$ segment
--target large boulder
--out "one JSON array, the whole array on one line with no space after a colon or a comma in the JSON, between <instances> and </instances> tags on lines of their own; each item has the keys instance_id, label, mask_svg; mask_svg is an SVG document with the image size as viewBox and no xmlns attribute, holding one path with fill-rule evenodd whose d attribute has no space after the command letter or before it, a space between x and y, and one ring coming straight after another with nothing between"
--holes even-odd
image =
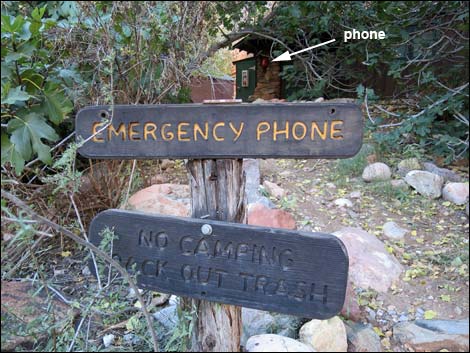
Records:
<instances>
[{"instance_id":1,"label":"large boulder","mask_svg":"<svg viewBox=\"0 0 470 353\"><path fill-rule=\"evenodd\" d=\"M356 287L360 287L365 289L370 288L380 292L386 292L393 283L398 280L403 268L399 262L386 249L384 244L374 235L370 234L359 228L355 228L347 227L333 233L336 236L345 244L349 257L349 278Z\"/></svg>"},{"instance_id":2,"label":"large boulder","mask_svg":"<svg viewBox=\"0 0 470 353\"><path fill-rule=\"evenodd\" d=\"M130 197L128 201L129 208L144 212L164 214L168 215L188 217L190 214L190 191L188 185L174 184L156 184L139 191Z\"/></svg>"},{"instance_id":3,"label":"large boulder","mask_svg":"<svg viewBox=\"0 0 470 353\"><path fill-rule=\"evenodd\" d=\"M247 223L251 225L263 226L275 228L296 229L296 223L294 217L289 213L283 210L277 209L272 209L263 204L260 203L248 204Z\"/></svg>"},{"instance_id":4,"label":"large boulder","mask_svg":"<svg viewBox=\"0 0 470 353\"><path fill-rule=\"evenodd\" d=\"M324 352L347 352L347 338L345 326L341 319L337 316L327 320L312 320L303 325L299 333L299 340L304 343L311 346L315 351Z\"/></svg>"},{"instance_id":5,"label":"large boulder","mask_svg":"<svg viewBox=\"0 0 470 353\"><path fill-rule=\"evenodd\" d=\"M409 172L405 177L405 181L415 189L419 193L425 196L433 198L438 198L441 196L441 192L444 181L444 178L436 174L430 172L414 170Z\"/></svg>"},{"instance_id":6,"label":"large boulder","mask_svg":"<svg viewBox=\"0 0 470 353\"><path fill-rule=\"evenodd\" d=\"M291 338L286 337L273 334L263 334L261 335L257 335L249 338L246 344L245 350L248 352L315 352L311 347Z\"/></svg>"},{"instance_id":7,"label":"large boulder","mask_svg":"<svg viewBox=\"0 0 470 353\"><path fill-rule=\"evenodd\" d=\"M367 166L366 167L363 172L362 177L364 181L368 182L379 181L383 181L391 179L391 171L388 165L385 164L380 162L376 162L378 163L373 163Z\"/></svg>"},{"instance_id":8,"label":"large boulder","mask_svg":"<svg viewBox=\"0 0 470 353\"><path fill-rule=\"evenodd\" d=\"M393 329L393 337L399 343L408 347L418 352L439 351L444 350L456 352L469 352L469 319L465 320L417 320L414 322L406 322L396 324Z\"/></svg>"},{"instance_id":9,"label":"large boulder","mask_svg":"<svg viewBox=\"0 0 470 353\"><path fill-rule=\"evenodd\" d=\"M363 316L359 303L357 296L354 290L353 285L350 281L348 281L345 298L344 304L340 314L345 318L354 322L360 321Z\"/></svg>"},{"instance_id":10,"label":"large boulder","mask_svg":"<svg viewBox=\"0 0 470 353\"><path fill-rule=\"evenodd\" d=\"M456 173L451 170L444 168L440 168L438 167L434 164L430 162L427 162L423 163L423 169L434 174L436 174L444 178L445 181L454 182L459 182L461 181L461 177Z\"/></svg>"},{"instance_id":11,"label":"large boulder","mask_svg":"<svg viewBox=\"0 0 470 353\"><path fill-rule=\"evenodd\" d=\"M272 313L265 311L242 307L242 328L241 345L245 346L247 341L251 336L260 335L268 333L294 338L301 323L301 319L296 316L288 315L277 313Z\"/></svg>"},{"instance_id":12,"label":"large boulder","mask_svg":"<svg viewBox=\"0 0 470 353\"><path fill-rule=\"evenodd\" d=\"M445 185L442 191L442 195L444 199L454 203L458 205L463 205L468 202L469 194L469 183L456 183L452 182Z\"/></svg>"}]
</instances>

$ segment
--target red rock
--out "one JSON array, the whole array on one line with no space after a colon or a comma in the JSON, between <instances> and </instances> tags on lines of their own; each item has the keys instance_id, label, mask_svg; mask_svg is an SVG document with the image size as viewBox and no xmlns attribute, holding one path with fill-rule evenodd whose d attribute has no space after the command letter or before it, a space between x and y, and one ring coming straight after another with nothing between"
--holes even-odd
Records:
<instances>
[{"instance_id":1,"label":"red rock","mask_svg":"<svg viewBox=\"0 0 470 353\"><path fill-rule=\"evenodd\" d=\"M347 319L357 322L362 319L362 313L355 293L351 282L348 282L346 293L345 301L343 307L341 311L341 315Z\"/></svg>"},{"instance_id":2,"label":"red rock","mask_svg":"<svg viewBox=\"0 0 470 353\"><path fill-rule=\"evenodd\" d=\"M253 225L269 227L278 228L292 229L296 229L296 223L294 217L289 213L285 211L277 209L271 209L264 205L260 203L255 203L248 206L248 218L247 222L249 225Z\"/></svg>"},{"instance_id":3,"label":"red rock","mask_svg":"<svg viewBox=\"0 0 470 353\"><path fill-rule=\"evenodd\" d=\"M375 290L380 293L385 293L394 282L398 281L403 269L403 267L392 254L388 253L383 242L378 239L375 235L370 234L359 228L352 228L348 227L332 233L339 238L345 244L349 258L349 278L355 287L360 287L365 289L370 288Z\"/></svg>"},{"instance_id":4,"label":"red rock","mask_svg":"<svg viewBox=\"0 0 470 353\"><path fill-rule=\"evenodd\" d=\"M188 217L190 214L190 194L188 185L172 184L156 184L139 191L129 198L128 203L131 209L133 209L144 212L164 214L168 215Z\"/></svg>"}]
</instances>

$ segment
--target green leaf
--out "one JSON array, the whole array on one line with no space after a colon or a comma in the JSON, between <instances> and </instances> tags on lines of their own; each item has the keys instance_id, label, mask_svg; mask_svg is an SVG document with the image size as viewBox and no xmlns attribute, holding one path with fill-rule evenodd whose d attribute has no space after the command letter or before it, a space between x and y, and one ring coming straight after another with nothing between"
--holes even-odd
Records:
<instances>
[{"instance_id":1,"label":"green leaf","mask_svg":"<svg viewBox=\"0 0 470 353\"><path fill-rule=\"evenodd\" d=\"M17 38L22 40L24 41L28 41L31 37L31 32L30 30L31 22L25 22L22 27L21 31L17 37Z\"/></svg>"},{"instance_id":2,"label":"green leaf","mask_svg":"<svg viewBox=\"0 0 470 353\"><path fill-rule=\"evenodd\" d=\"M41 20L45 12L47 5L44 6L40 8L37 7L32 11L31 16L34 20L39 21Z\"/></svg>"},{"instance_id":3,"label":"green leaf","mask_svg":"<svg viewBox=\"0 0 470 353\"><path fill-rule=\"evenodd\" d=\"M13 131L10 138L11 142L15 145L15 150L21 155L24 160L28 160L31 158L32 152L30 134L28 129L18 128Z\"/></svg>"},{"instance_id":4,"label":"green leaf","mask_svg":"<svg viewBox=\"0 0 470 353\"><path fill-rule=\"evenodd\" d=\"M19 86L9 90L8 94L4 100L2 97L1 104L13 104L18 101L27 101L31 96L27 93L21 89L23 87Z\"/></svg>"},{"instance_id":5,"label":"green leaf","mask_svg":"<svg viewBox=\"0 0 470 353\"><path fill-rule=\"evenodd\" d=\"M428 310L424 312L424 319L428 320L435 319L433 318L437 317L437 313L435 311L431 310Z\"/></svg>"},{"instance_id":6,"label":"green leaf","mask_svg":"<svg viewBox=\"0 0 470 353\"><path fill-rule=\"evenodd\" d=\"M29 157L31 151L38 154L38 158L45 163L51 163L50 148L41 141L42 138L51 141L56 141L59 137L56 133L53 128L46 123L43 117L36 113L30 113L23 117L10 120L8 124L8 131L12 132L12 141L14 139L15 149L21 157Z\"/></svg>"},{"instance_id":7,"label":"green leaf","mask_svg":"<svg viewBox=\"0 0 470 353\"><path fill-rule=\"evenodd\" d=\"M4 62L1 62L1 78L7 78L11 75L12 71L12 68Z\"/></svg>"},{"instance_id":8,"label":"green leaf","mask_svg":"<svg viewBox=\"0 0 470 353\"><path fill-rule=\"evenodd\" d=\"M46 86L44 93L45 98L42 105L43 111L54 124L58 124L63 121L67 114L71 112L73 108L72 102L65 96L65 94L57 89L52 89Z\"/></svg>"},{"instance_id":9,"label":"green leaf","mask_svg":"<svg viewBox=\"0 0 470 353\"><path fill-rule=\"evenodd\" d=\"M1 29L2 33L5 32L12 32L11 21L11 17L8 15L1 14Z\"/></svg>"},{"instance_id":10,"label":"green leaf","mask_svg":"<svg viewBox=\"0 0 470 353\"><path fill-rule=\"evenodd\" d=\"M1 133L1 164L3 165L8 162L12 165L15 169L16 174L20 174L24 167L26 161L22 157L16 150L14 144L11 143L6 133Z\"/></svg>"}]
</instances>

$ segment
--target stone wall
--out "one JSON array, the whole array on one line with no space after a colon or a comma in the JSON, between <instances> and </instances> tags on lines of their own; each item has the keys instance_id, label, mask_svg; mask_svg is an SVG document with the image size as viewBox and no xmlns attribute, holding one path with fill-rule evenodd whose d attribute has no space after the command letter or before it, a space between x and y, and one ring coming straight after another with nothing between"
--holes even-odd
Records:
<instances>
[{"instance_id":1,"label":"stone wall","mask_svg":"<svg viewBox=\"0 0 470 353\"><path fill-rule=\"evenodd\" d=\"M279 99L281 95L281 79L279 75L281 70L280 63L276 62L270 62L267 68L262 68L260 63L262 57L258 57L256 61L257 61L256 73L257 77L257 84L253 95L252 95L250 100L253 101L259 98L266 100L275 99Z\"/></svg>"}]
</instances>

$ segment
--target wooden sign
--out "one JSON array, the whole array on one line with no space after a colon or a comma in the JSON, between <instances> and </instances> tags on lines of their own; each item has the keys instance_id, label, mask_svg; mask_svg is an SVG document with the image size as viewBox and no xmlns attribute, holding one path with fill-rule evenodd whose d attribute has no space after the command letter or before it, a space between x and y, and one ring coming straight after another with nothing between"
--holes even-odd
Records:
<instances>
[{"instance_id":1,"label":"wooden sign","mask_svg":"<svg viewBox=\"0 0 470 353\"><path fill-rule=\"evenodd\" d=\"M87 141L78 151L84 156L90 158L147 159L158 158L185 158L192 159L215 158L241 158L245 157L262 158L274 157L279 158L345 158L353 156L358 152L362 144L363 127L361 110L357 105L346 103L269 103L265 104L227 104L215 105L193 104L158 105L118 105L111 111L109 106L100 106L84 108L78 113L76 121L76 132L78 141Z\"/></svg>"},{"instance_id":2,"label":"wooden sign","mask_svg":"<svg viewBox=\"0 0 470 353\"><path fill-rule=\"evenodd\" d=\"M107 228L114 231L116 237L113 243L113 257L130 271L137 271L137 284L140 288L170 293L182 296L313 318L324 319L337 315L343 307L348 275L348 257L344 246L338 238L330 234L300 232L216 221L166 216L119 210L107 210L97 215L92 222L90 229L90 239L96 246L100 244L102 231Z\"/></svg>"}]
</instances>

